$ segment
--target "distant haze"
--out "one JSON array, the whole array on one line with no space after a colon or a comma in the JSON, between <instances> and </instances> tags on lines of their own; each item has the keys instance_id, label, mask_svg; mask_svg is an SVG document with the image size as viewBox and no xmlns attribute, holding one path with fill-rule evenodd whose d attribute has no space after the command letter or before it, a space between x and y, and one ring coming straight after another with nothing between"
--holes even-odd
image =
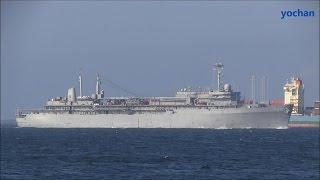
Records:
<instances>
[{"instance_id":1,"label":"distant haze","mask_svg":"<svg viewBox=\"0 0 320 180\"><path fill-rule=\"evenodd\" d=\"M78 73L82 67L84 78L84 92L87 96L93 93L96 73L100 73L104 77L141 96L173 96L176 90L189 86L216 87L216 81L211 66L218 61L225 64L223 79L225 83L231 83L233 88L241 91L244 98L250 98L251 94L250 76L268 76L268 99L283 98L283 86L292 75L300 76L305 86L305 106L313 106L314 101L319 98L319 1L265 1L261 2L245 1L203 1L199 2L155 1L148 2L144 1L92 1L1 1L1 119L13 119L16 107L39 108L50 98L65 95L69 87L75 87L78 94ZM315 11L315 17L287 17L281 20L281 11L298 9ZM103 87L107 96L131 96L105 82Z\"/></svg>"}]
</instances>

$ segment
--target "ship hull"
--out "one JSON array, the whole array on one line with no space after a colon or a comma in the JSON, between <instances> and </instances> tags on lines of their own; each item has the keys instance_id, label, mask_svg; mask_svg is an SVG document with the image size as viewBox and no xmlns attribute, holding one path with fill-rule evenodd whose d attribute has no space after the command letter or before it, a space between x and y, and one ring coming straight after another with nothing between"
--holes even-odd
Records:
<instances>
[{"instance_id":1,"label":"ship hull","mask_svg":"<svg viewBox=\"0 0 320 180\"><path fill-rule=\"evenodd\" d=\"M288 126L291 128L319 128L320 126L320 116L316 116L298 115L291 115Z\"/></svg>"},{"instance_id":2,"label":"ship hull","mask_svg":"<svg viewBox=\"0 0 320 180\"><path fill-rule=\"evenodd\" d=\"M287 128L290 115L283 111L270 108L229 108L227 109L177 109L173 111L154 113L117 114L93 114L89 115L73 114L51 113L45 113L29 114L22 118L20 117L16 119L18 127L54 128L203 128L220 129L243 128Z\"/></svg>"}]
</instances>

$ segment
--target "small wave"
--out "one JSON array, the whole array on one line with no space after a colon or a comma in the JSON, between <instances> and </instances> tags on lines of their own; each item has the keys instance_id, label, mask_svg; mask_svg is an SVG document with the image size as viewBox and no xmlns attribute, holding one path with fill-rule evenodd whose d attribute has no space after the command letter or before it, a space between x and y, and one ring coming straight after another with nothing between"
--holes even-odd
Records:
<instances>
[{"instance_id":1,"label":"small wave","mask_svg":"<svg viewBox=\"0 0 320 180\"><path fill-rule=\"evenodd\" d=\"M233 129L231 128L227 128L229 127L221 126L223 127L214 128L217 129Z\"/></svg>"},{"instance_id":2,"label":"small wave","mask_svg":"<svg viewBox=\"0 0 320 180\"><path fill-rule=\"evenodd\" d=\"M276 127L276 129L288 129L288 127L278 126L280 127Z\"/></svg>"},{"instance_id":3,"label":"small wave","mask_svg":"<svg viewBox=\"0 0 320 180\"><path fill-rule=\"evenodd\" d=\"M163 156L163 159L168 159L170 157L168 156Z\"/></svg>"}]
</instances>

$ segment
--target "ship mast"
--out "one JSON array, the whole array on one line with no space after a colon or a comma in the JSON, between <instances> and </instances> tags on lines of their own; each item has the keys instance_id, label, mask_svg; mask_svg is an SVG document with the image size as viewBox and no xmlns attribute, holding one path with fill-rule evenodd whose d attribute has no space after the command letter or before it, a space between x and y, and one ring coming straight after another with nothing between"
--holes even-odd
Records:
<instances>
[{"instance_id":1,"label":"ship mast","mask_svg":"<svg viewBox=\"0 0 320 180\"><path fill-rule=\"evenodd\" d=\"M83 91L82 86L82 71L80 71L79 76L79 96L82 97L82 89Z\"/></svg>"},{"instance_id":2,"label":"ship mast","mask_svg":"<svg viewBox=\"0 0 320 180\"><path fill-rule=\"evenodd\" d=\"M97 74L96 85L96 93L97 95L100 94L101 89L100 76L101 75Z\"/></svg>"},{"instance_id":3,"label":"ship mast","mask_svg":"<svg viewBox=\"0 0 320 180\"><path fill-rule=\"evenodd\" d=\"M101 87L101 81L100 76L101 75L97 74L96 85L96 97L97 99L101 99L104 98L104 91Z\"/></svg>"},{"instance_id":4,"label":"ship mast","mask_svg":"<svg viewBox=\"0 0 320 180\"><path fill-rule=\"evenodd\" d=\"M222 71L224 66L223 64L219 62L220 63L216 63L214 66L214 70L217 71L217 90L220 91L221 91L221 83Z\"/></svg>"}]
</instances>

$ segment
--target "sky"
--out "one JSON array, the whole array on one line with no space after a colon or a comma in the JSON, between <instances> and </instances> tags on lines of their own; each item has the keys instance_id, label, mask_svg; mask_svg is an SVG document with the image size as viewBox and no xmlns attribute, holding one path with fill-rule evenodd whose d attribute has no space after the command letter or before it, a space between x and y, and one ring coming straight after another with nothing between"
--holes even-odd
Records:
<instances>
[{"instance_id":1,"label":"sky","mask_svg":"<svg viewBox=\"0 0 320 180\"><path fill-rule=\"evenodd\" d=\"M216 88L216 78L212 69L213 64L220 62L224 63L223 82L231 84L234 90L239 90L244 98L251 98L251 85L250 78L253 74L259 79L266 75L268 80L267 99L276 99L283 98L283 87L287 80L294 75L299 76L303 81L305 88L305 106L313 106L314 100L319 100L319 1L296 1L228 1L163 1L47 1L1 1L1 120L13 120L16 108L41 108L48 99L59 96L65 96L69 87L75 87L78 94L78 73L82 70L83 75L84 95L91 95L94 91L96 73L100 73L103 80L102 86L106 96L133 96L107 82L111 81L140 96L174 96L175 91L188 86L197 87ZM298 9L316 12L314 17L289 17L282 19L281 11L293 11ZM259 97L259 86L257 92Z\"/></svg>"}]
</instances>

